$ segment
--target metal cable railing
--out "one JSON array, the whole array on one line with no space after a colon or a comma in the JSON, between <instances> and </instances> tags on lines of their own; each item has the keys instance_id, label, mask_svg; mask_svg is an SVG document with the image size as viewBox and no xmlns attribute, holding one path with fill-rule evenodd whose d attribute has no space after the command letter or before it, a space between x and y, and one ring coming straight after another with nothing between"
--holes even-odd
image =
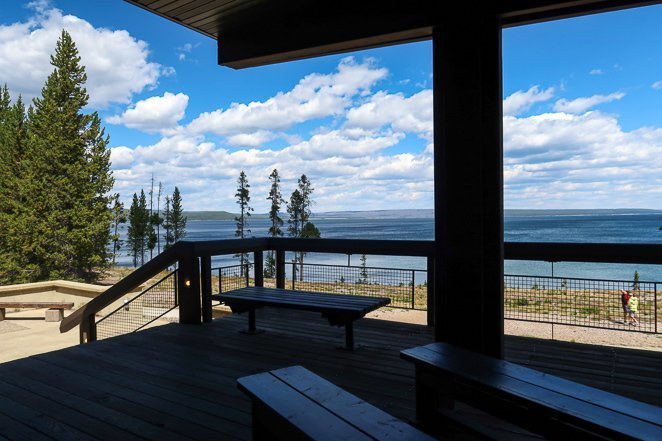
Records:
<instances>
[{"instance_id":1,"label":"metal cable railing","mask_svg":"<svg viewBox=\"0 0 662 441\"><path fill-rule=\"evenodd\" d=\"M101 339L139 331L177 307L177 296L176 292L177 280L177 271L173 271L131 300L126 300L124 304L96 322L97 339ZM172 321L177 321L177 317L173 317Z\"/></svg>"},{"instance_id":2,"label":"metal cable railing","mask_svg":"<svg viewBox=\"0 0 662 441\"><path fill-rule=\"evenodd\" d=\"M632 281L586 279L534 276L506 275L505 279L504 298L504 315L506 319L587 327L657 333L658 307L657 295L659 283L654 282L637 282L636 287ZM623 310L620 289L633 291L638 299L637 324L630 324L630 320Z\"/></svg>"},{"instance_id":3,"label":"metal cable railing","mask_svg":"<svg viewBox=\"0 0 662 441\"><path fill-rule=\"evenodd\" d=\"M301 290L376 297L387 297L391 299L390 306L399 308L412 309L427 309L427 285L426 270L394 268L372 267L303 263L305 264L292 263L291 269L292 279L286 280L285 287L294 290Z\"/></svg>"},{"instance_id":4,"label":"metal cable railing","mask_svg":"<svg viewBox=\"0 0 662 441\"><path fill-rule=\"evenodd\" d=\"M254 278L250 278L252 265L250 262L242 265L241 264L222 267L211 268L212 274L216 274L215 278L212 282L212 286L214 286L218 293L226 292L249 286L254 285Z\"/></svg>"}]
</instances>

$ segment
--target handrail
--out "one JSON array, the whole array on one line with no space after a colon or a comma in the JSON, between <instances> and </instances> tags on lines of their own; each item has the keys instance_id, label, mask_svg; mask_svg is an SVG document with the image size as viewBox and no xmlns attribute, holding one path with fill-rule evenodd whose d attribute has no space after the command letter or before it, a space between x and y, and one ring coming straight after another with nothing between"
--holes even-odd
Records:
<instances>
[{"instance_id":1,"label":"handrail","mask_svg":"<svg viewBox=\"0 0 662 441\"><path fill-rule=\"evenodd\" d=\"M190 248L189 242L178 242L133 272L122 279L103 293L62 320L59 328L61 333L67 332L80 324L84 317L93 315L123 296L129 291L139 286L147 280L175 263L182 254Z\"/></svg>"},{"instance_id":2,"label":"handrail","mask_svg":"<svg viewBox=\"0 0 662 441\"><path fill-rule=\"evenodd\" d=\"M504 258L511 260L523 260L579 262L620 263L662 264L662 244L638 244L626 243L620 244L608 243L574 243L552 242L505 242L504 247Z\"/></svg>"},{"instance_id":3,"label":"handrail","mask_svg":"<svg viewBox=\"0 0 662 441\"><path fill-rule=\"evenodd\" d=\"M63 320L60 326L60 332L66 332L81 324L85 317L92 317L102 309L182 258L189 257L193 258L252 251L274 250L279 251L390 255L423 256L434 257L435 241L415 241L332 239L254 238L191 242L180 241L139 268ZM504 246L504 259L527 260L601 262L656 264L662 264L662 244L631 244L506 242Z\"/></svg>"}]
</instances>

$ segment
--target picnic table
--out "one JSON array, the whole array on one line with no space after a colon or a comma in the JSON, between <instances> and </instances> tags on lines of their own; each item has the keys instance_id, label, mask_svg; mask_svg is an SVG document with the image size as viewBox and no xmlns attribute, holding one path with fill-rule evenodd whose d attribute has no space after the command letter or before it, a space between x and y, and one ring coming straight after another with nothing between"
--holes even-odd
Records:
<instances>
[{"instance_id":1,"label":"picnic table","mask_svg":"<svg viewBox=\"0 0 662 441\"><path fill-rule=\"evenodd\" d=\"M229 306L233 313L249 312L248 333L254 333L259 332L256 327L255 318L255 310L266 306L270 307L309 311L321 313L322 317L327 318L331 326L345 326L345 349L354 350L353 322L365 316L366 314L390 303L390 299L385 297L373 297L303 291L295 291L276 288L256 287L247 287L220 294L213 295L212 299L217 300Z\"/></svg>"}]
</instances>

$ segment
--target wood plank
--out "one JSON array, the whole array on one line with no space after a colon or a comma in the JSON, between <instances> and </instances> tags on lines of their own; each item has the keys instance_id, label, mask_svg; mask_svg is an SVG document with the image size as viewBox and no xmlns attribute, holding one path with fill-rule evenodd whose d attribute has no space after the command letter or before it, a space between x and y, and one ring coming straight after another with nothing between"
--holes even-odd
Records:
<instances>
[{"instance_id":1,"label":"wood plank","mask_svg":"<svg viewBox=\"0 0 662 441\"><path fill-rule=\"evenodd\" d=\"M433 439L418 430L355 396L339 388L333 384L313 374L299 365L269 372L274 376L298 391L311 400L378 440L393 440L414 439L429 440Z\"/></svg>"}]
</instances>

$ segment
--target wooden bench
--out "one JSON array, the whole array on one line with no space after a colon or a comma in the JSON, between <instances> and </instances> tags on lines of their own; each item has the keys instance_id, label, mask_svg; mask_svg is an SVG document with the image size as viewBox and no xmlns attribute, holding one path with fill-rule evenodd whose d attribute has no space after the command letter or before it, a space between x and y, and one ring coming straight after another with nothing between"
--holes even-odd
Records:
<instances>
[{"instance_id":1,"label":"wooden bench","mask_svg":"<svg viewBox=\"0 0 662 441\"><path fill-rule=\"evenodd\" d=\"M320 312L323 317L327 318L331 326L344 326L346 337L345 349L354 350L353 322L361 318L366 314L390 303L390 298L382 298L287 290L274 288L254 287L247 287L221 294L213 295L212 298L226 304L235 313L249 312L249 320L248 333L258 332L255 323L255 309L266 306L280 308Z\"/></svg>"},{"instance_id":2,"label":"wooden bench","mask_svg":"<svg viewBox=\"0 0 662 441\"><path fill-rule=\"evenodd\" d=\"M47 308L45 315L45 320L48 322L58 322L62 320L64 316L64 309L71 310L75 303L61 302L0 302L0 321L5 319L6 308L13 308L17 309L30 308L36 308L40 309Z\"/></svg>"},{"instance_id":3,"label":"wooden bench","mask_svg":"<svg viewBox=\"0 0 662 441\"><path fill-rule=\"evenodd\" d=\"M555 439L566 437L570 439L637 439L662 440L662 408L650 405L544 373L502 360L476 353L444 343L435 343L401 351L401 357L414 363L416 371L416 398L417 418L422 427L433 432L439 428L440 415L448 415L455 399L538 434Z\"/></svg>"},{"instance_id":4,"label":"wooden bench","mask_svg":"<svg viewBox=\"0 0 662 441\"><path fill-rule=\"evenodd\" d=\"M430 436L382 411L300 366L285 368L237 379L239 389L252 399L252 424L254 440L298 440L302 439L327 440L433 440Z\"/></svg>"}]
</instances>

